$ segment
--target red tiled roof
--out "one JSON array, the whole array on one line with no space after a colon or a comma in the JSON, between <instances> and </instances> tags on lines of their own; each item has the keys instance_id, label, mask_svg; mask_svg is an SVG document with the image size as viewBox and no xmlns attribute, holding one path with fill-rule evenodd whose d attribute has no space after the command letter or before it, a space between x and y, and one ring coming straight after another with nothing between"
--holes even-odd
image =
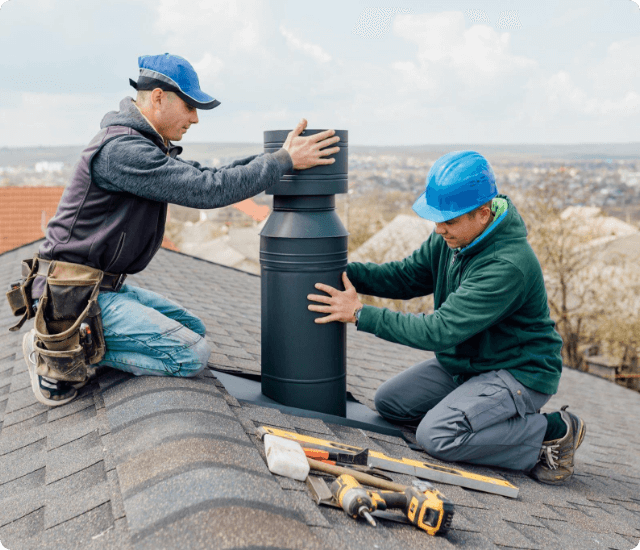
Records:
<instances>
[{"instance_id":1,"label":"red tiled roof","mask_svg":"<svg viewBox=\"0 0 640 550\"><path fill-rule=\"evenodd\" d=\"M257 204L251 199L247 199L232 205L235 208L251 217L255 220L259 222L263 221L270 213L270 209L268 206L264 205L261 206Z\"/></svg>"},{"instance_id":2,"label":"red tiled roof","mask_svg":"<svg viewBox=\"0 0 640 550\"><path fill-rule=\"evenodd\" d=\"M44 237L44 229L49 220L55 213L65 187L2 187L0 191L0 254Z\"/></svg>"},{"instance_id":3,"label":"red tiled roof","mask_svg":"<svg viewBox=\"0 0 640 550\"><path fill-rule=\"evenodd\" d=\"M65 187L0 187L0 254L44 237L47 223L54 215ZM165 235L162 246L171 250L178 251L176 247Z\"/></svg>"}]
</instances>

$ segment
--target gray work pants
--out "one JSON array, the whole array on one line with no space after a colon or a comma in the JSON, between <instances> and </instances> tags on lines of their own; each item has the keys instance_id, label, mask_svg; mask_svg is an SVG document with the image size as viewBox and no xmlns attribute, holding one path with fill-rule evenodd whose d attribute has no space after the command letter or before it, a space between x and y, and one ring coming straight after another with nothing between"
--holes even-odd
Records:
<instances>
[{"instance_id":1,"label":"gray work pants","mask_svg":"<svg viewBox=\"0 0 640 550\"><path fill-rule=\"evenodd\" d=\"M528 471L536 464L547 426L546 418L537 412L552 396L529 389L516 380L507 370L490 371L473 377L460 385L455 383L452 377L434 357L412 367L382 384L376 392L375 403L378 413L390 421L418 424L416 435L417 441L431 456L446 461L459 461Z\"/></svg>"}]
</instances>

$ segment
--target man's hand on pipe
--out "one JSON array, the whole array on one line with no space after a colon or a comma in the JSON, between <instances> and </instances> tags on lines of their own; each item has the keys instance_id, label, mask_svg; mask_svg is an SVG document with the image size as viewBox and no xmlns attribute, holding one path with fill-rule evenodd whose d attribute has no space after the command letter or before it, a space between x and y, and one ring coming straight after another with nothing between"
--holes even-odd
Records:
<instances>
[{"instance_id":1,"label":"man's hand on pipe","mask_svg":"<svg viewBox=\"0 0 640 550\"><path fill-rule=\"evenodd\" d=\"M308 294L308 300L318 302L327 305L318 305L312 304L307 307L311 311L330 314L329 315L315 319L315 323L323 324L334 321L347 322L355 322L355 310L364 306L358 299L356 290L348 278L346 272L343 272L342 277L345 291L340 291L328 285L320 283L315 284L315 288L327 293L329 296Z\"/></svg>"},{"instance_id":2,"label":"man's hand on pipe","mask_svg":"<svg viewBox=\"0 0 640 550\"><path fill-rule=\"evenodd\" d=\"M289 152L293 162L293 168L297 170L307 169L319 165L334 164L335 158L329 159L325 157L339 152L340 148L336 147L327 148L340 140L339 136L331 137L335 135L335 130L327 130L323 132L306 137L300 137L300 135L305 129L307 125L307 120L303 118L293 131L289 133L285 142L282 147Z\"/></svg>"}]
</instances>

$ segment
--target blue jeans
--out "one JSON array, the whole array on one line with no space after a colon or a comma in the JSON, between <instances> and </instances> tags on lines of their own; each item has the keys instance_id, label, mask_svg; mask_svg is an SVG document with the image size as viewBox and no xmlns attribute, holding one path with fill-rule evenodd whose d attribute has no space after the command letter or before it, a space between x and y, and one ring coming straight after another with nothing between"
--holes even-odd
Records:
<instances>
[{"instance_id":1,"label":"blue jeans","mask_svg":"<svg viewBox=\"0 0 640 550\"><path fill-rule=\"evenodd\" d=\"M101 308L106 350L103 360L97 364L114 368L137 375L148 375L189 377L197 375L206 367L211 350L204 337L206 329L202 321L179 305L158 294L148 290L124 284L119 292L101 292L98 297L98 302Z\"/></svg>"}]
</instances>

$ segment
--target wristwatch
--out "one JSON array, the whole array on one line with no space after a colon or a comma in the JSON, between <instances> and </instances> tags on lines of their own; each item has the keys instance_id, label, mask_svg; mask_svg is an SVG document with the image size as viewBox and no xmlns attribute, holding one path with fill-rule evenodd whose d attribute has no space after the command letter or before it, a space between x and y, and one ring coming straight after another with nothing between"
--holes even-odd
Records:
<instances>
[{"instance_id":1,"label":"wristwatch","mask_svg":"<svg viewBox=\"0 0 640 550\"><path fill-rule=\"evenodd\" d=\"M357 328L358 324L361 312L363 308L363 306L358 307L360 308L356 308L356 309L354 312L355 320L356 318L355 325Z\"/></svg>"}]
</instances>

